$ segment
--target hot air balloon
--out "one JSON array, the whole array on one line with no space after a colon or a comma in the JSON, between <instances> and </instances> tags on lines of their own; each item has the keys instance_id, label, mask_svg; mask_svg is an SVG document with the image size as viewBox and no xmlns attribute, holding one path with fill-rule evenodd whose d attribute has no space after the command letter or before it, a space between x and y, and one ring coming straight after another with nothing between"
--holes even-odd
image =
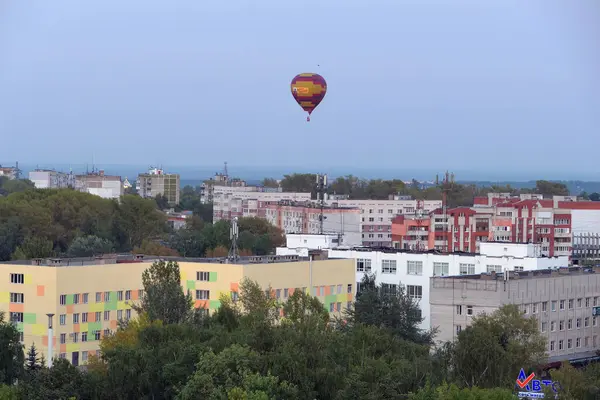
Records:
<instances>
[{"instance_id":1,"label":"hot air balloon","mask_svg":"<svg viewBox=\"0 0 600 400\"><path fill-rule=\"evenodd\" d=\"M307 121L310 121L310 115L323 99L327 90L327 84L323 77L315 73L301 73L294 77L291 83L291 91L293 96L298 103L308 114Z\"/></svg>"}]
</instances>

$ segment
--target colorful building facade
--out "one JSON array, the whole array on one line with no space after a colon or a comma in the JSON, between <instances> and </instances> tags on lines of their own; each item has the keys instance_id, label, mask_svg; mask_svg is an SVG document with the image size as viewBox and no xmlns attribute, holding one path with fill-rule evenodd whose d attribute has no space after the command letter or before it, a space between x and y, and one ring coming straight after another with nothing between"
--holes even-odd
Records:
<instances>
[{"instance_id":1,"label":"colorful building facade","mask_svg":"<svg viewBox=\"0 0 600 400\"><path fill-rule=\"evenodd\" d=\"M119 320L126 320L136 316L132 305L139 301L142 291L142 274L156 259L144 259L138 256L136 260L131 258L54 260L37 260L35 266L30 262L0 263L0 311L5 311L5 318L15 323L22 336L22 342L27 348L33 343L48 358L48 314L53 314L53 356L67 359L75 365L84 364L92 354L97 354L101 338L117 329ZM180 268L182 287L190 292L197 308L203 307L211 312L219 308L221 295L231 295L238 292L240 282L245 278L255 281L265 290L271 287L272 295L284 302L295 290L306 289L310 286L312 269L312 290L330 312L339 314L349 306L355 291L354 260L313 260L311 269L309 261L287 256L252 257L237 264L220 263L223 260L195 260L177 259Z\"/></svg>"}]
</instances>

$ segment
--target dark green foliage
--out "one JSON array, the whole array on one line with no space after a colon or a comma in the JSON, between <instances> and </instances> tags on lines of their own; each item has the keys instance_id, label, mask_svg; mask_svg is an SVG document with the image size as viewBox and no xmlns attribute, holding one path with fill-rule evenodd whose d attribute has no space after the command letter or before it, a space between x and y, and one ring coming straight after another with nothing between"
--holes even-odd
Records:
<instances>
[{"instance_id":1,"label":"dark green foliage","mask_svg":"<svg viewBox=\"0 0 600 400\"><path fill-rule=\"evenodd\" d=\"M24 353L23 346L20 342L20 333L12 323L6 320L4 312L0 310L0 383L8 385L12 384L23 375L24 369Z\"/></svg>"}]
</instances>

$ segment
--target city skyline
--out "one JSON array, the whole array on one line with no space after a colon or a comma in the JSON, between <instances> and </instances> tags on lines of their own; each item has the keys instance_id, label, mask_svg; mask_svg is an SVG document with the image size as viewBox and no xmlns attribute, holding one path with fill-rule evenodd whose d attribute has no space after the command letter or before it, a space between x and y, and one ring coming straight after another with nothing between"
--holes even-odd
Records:
<instances>
[{"instance_id":1,"label":"city skyline","mask_svg":"<svg viewBox=\"0 0 600 400\"><path fill-rule=\"evenodd\" d=\"M46 164L59 159L85 165L95 156L97 164L221 165L223 160L251 167L274 165L292 170L301 164L306 171L357 165L380 170L422 170L482 173L488 179L524 174L523 179L594 179L595 149L598 145L600 94L598 45L593 39L600 36L597 7L593 1L562 3L557 1L527 2L491 0L484 3L424 1L345 2L343 6L309 0L297 4L268 1L258 4L242 0L228 3L134 1L122 3L90 1L84 6L74 1L65 1L60 8L43 1L6 4L0 19L0 51L4 57L0 70L0 128L7 144L0 149L0 160L15 159L23 163ZM319 72L328 81L328 93L309 124L288 90L291 78L299 72ZM310 13L306 38L288 23ZM562 159L577 154L576 163Z\"/></svg>"}]
</instances>

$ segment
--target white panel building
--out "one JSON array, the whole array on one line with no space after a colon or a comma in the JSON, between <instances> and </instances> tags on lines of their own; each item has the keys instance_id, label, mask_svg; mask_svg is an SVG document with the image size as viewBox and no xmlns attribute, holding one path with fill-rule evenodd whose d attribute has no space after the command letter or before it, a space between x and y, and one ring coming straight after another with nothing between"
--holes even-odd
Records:
<instances>
[{"instance_id":1,"label":"white panel building","mask_svg":"<svg viewBox=\"0 0 600 400\"><path fill-rule=\"evenodd\" d=\"M32 181L37 189L43 189L52 188L56 189L74 187L75 185L75 176L71 174L50 170L37 169L29 172L29 180Z\"/></svg>"}]
</instances>

